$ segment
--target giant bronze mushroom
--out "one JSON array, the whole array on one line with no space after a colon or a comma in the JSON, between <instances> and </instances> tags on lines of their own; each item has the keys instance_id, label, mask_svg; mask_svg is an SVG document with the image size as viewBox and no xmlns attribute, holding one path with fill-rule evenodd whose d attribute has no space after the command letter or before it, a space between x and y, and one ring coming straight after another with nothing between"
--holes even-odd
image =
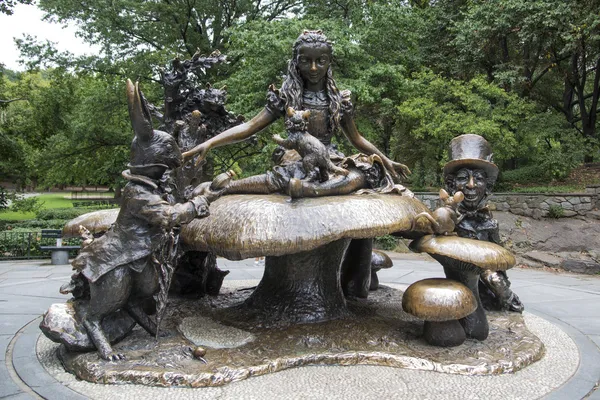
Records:
<instances>
[{"instance_id":1,"label":"giant bronze mushroom","mask_svg":"<svg viewBox=\"0 0 600 400\"><path fill-rule=\"evenodd\" d=\"M440 278L431 278L415 282L407 288L402 298L402 306L404 311L425 321L424 326L424 338L430 344L443 347L453 347L462 344L466 338L465 332L458 320L471 314L477 309L477 302L472 292L464 285L456 281Z\"/></svg>"},{"instance_id":2,"label":"giant bronze mushroom","mask_svg":"<svg viewBox=\"0 0 600 400\"><path fill-rule=\"evenodd\" d=\"M371 260L371 278L369 290L372 291L377 290L379 286L379 279L376 273L382 269L387 269L392 267L393 263L389 256L383 252L378 250L373 250Z\"/></svg>"},{"instance_id":3,"label":"giant bronze mushroom","mask_svg":"<svg viewBox=\"0 0 600 400\"><path fill-rule=\"evenodd\" d=\"M475 296L478 306L475 312L460 320L465 330L467 337L485 341L489 333L489 327L485 312L479 296L478 283L480 273L485 270L498 271L504 271L513 267L516 261L512 253L497 244L454 236L435 236L429 235L412 242L410 246L415 251L428 253L440 263L443 267L447 278L461 282L471 290Z\"/></svg>"},{"instance_id":4,"label":"giant bronze mushroom","mask_svg":"<svg viewBox=\"0 0 600 400\"><path fill-rule=\"evenodd\" d=\"M211 204L209 218L193 221L183 228L180 236L185 247L191 250L212 252L232 260L237 260L266 255L265 271L261 282L244 304L242 309L262 315L267 325L324 321L344 316L347 312L346 304L340 282L341 265L351 239L365 239L409 229L415 215L426 210L425 206L414 198L397 195L363 194L299 199L291 201L289 197L281 195L231 195L223 197Z\"/></svg>"},{"instance_id":5,"label":"giant bronze mushroom","mask_svg":"<svg viewBox=\"0 0 600 400\"><path fill-rule=\"evenodd\" d=\"M116 220L119 213L119 209L108 209L106 210L101 210L87 213L73 219L67 223L63 229L63 237L67 238L80 236L80 226L82 226L96 236L103 234L113 225Z\"/></svg>"}]
</instances>

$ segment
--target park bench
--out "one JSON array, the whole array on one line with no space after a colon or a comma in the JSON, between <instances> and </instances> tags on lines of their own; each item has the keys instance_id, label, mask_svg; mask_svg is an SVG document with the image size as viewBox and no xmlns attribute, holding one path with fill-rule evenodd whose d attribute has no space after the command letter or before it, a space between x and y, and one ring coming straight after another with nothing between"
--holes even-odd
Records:
<instances>
[{"instance_id":1,"label":"park bench","mask_svg":"<svg viewBox=\"0 0 600 400\"><path fill-rule=\"evenodd\" d=\"M62 230L46 229L42 229L42 239L56 239L56 242L55 246L40 246L40 250L45 251L51 251L51 265L63 265L69 263L69 251L76 250L80 249L80 246L62 246Z\"/></svg>"}]
</instances>

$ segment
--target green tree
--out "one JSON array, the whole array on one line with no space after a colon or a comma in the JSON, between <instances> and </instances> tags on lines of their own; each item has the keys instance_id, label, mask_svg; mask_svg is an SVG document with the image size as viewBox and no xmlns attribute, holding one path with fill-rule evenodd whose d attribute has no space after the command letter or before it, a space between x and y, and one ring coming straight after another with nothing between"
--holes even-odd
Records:
<instances>
[{"instance_id":1,"label":"green tree","mask_svg":"<svg viewBox=\"0 0 600 400\"><path fill-rule=\"evenodd\" d=\"M2 0L0 3L0 13L8 15L12 15L13 13L13 8L18 4L26 4L28 5L33 4L33 0Z\"/></svg>"},{"instance_id":2,"label":"green tree","mask_svg":"<svg viewBox=\"0 0 600 400\"><path fill-rule=\"evenodd\" d=\"M600 86L600 18L598 13L600 2L596 0L579 0L568 2L556 0L499 0L495 1L475 1L470 3L464 19L455 24L456 36L454 42L461 60L466 65L483 69L490 80L502 85L506 90L513 90L563 113L566 119L589 142L588 161L598 152L597 115L599 110Z\"/></svg>"}]
</instances>

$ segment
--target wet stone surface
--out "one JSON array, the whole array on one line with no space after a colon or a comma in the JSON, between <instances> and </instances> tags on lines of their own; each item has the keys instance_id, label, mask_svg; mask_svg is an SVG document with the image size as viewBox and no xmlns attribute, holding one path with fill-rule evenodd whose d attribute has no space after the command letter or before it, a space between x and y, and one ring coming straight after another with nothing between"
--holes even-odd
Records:
<instances>
[{"instance_id":1,"label":"wet stone surface","mask_svg":"<svg viewBox=\"0 0 600 400\"><path fill-rule=\"evenodd\" d=\"M115 350L125 354L128 359L120 362L108 362L100 359L96 353L71 353L59 346L58 355L66 369L81 379L101 383L132 383L156 386L177 386L192 387L219 386L246 378L306 365L376 365L468 375L492 375L517 371L540 359L545 352L543 342L526 328L522 315L513 313L489 313L490 335L486 341L467 340L463 345L452 348L441 348L428 345L422 338L423 322L403 312L401 308L402 291L383 286L382 289L371 293L368 300L349 301L350 316L339 320L271 329L257 327L255 320L242 318L244 307L233 307L249 295L251 291L225 287L221 296L194 300L172 298L162 328L169 333L157 341L138 327L127 339L115 346ZM202 345L206 350L206 364L194 358L192 352L195 345ZM207 326L201 333L203 320ZM242 343L253 335L254 340Z\"/></svg>"}]
</instances>

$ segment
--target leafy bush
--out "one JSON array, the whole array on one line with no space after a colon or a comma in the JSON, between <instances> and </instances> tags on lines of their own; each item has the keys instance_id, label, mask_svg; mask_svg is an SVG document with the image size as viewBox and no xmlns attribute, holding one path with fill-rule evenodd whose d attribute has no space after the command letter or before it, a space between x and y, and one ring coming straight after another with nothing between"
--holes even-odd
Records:
<instances>
[{"instance_id":1,"label":"leafy bush","mask_svg":"<svg viewBox=\"0 0 600 400\"><path fill-rule=\"evenodd\" d=\"M512 184L522 184L537 183L546 181L548 177L547 171L540 165L533 165L507 171L503 171L499 184L507 183Z\"/></svg>"},{"instance_id":2,"label":"leafy bush","mask_svg":"<svg viewBox=\"0 0 600 400\"><path fill-rule=\"evenodd\" d=\"M33 219L35 220L30 220L13 223L11 226L14 229L62 229L69 220L67 219L59 219L41 220Z\"/></svg>"},{"instance_id":3,"label":"leafy bush","mask_svg":"<svg viewBox=\"0 0 600 400\"><path fill-rule=\"evenodd\" d=\"M42 209L44 202L37 197L36 196L28 197L27 198L21 195L14 194L12 199L12 203L10 208L12 211L25 213L28 212L36 212Z\"/></svg>"},{"instance_id":4,"label":"leafy bush","mask_svg":"<svg viewBox=\"0 0 600 400\"><path fill-rule=\"evenodd\" d=\"M75 218L79 216L93 211L100 208L86 207L84 208L63 208L47 209L41 210L36 213L36 219L41 220L70 220Z\"/></svg>"},{"instance_id":5,"label":"leafy bush","mask_svg":"<svg viewBox=\"0 0 600 400\"><path fill-rule=\"evenodd\" d=\"M564 216L564 210L561 206L557 205L551 205L548 212L548 217L553 218L560 218Z\"/></svg>"},{"instance_id":6,"label":"leafy bush","mask_svg":"<svg viewBox=\"0 0 600 400\"><path fill-rule=\"evenodd\" d=\"M393 250L397 247L399 239L391 235L387 235L375 238L374 242L374 246L379 249L385 250L389 250L389 251Z\"/></svg>"},{"instance_id":7,"label":"leafy bush","mask_svg":"<svg viewBox=\"0 0 600 400\"><path fill-rule=\"evenodd\" d=\"M0 231L0 258L8 257L9 258L16 258L39 257L50 256L49 252L40 250L40 246L51 245L55 244L55 238L47 238L43 239L41 236L41 228L34 228L16 227L13 229L5 231ZM81 239L77 238L73 238L63 241L63 245L81 245ZM75 255L77 251L72 251L71 256Z\"/></svg>"},{"instance_id":8,"label":"leafy bush","mask_svg":"<svg viewBox=\"0 0 600 400\"><path fill-rule=\"evenodd\" d=\"M40 256L41 254L39 250L39 229L34 229L16 228L9 231L0 231L0 257L23 257L28 254L31 256Z\"/></svg>"},{"instance_id":9,"label":"leafy bush","mask_svg":"<svg viewBox=\"0 0 600 400\"><path fill-rule=\"evenodd\" d=\"M431 169L426 169L421 161L417 161L412 171L412 173L409 177L411 190L416 191L427 191L431 188L438 188L442 186L441 180L439 175L435 171Z\"/></svg>"},{"instance_id":10,"label":"leafy bush","mask_svg":"<svg viewBox=\"0 0 600 400\"><path fill-rule=\"evenodd\" d=\"M8 198L7 194L5 190L1 185L0 188L0 212L8 209Z\"/></svg>"},{"instance_id":11,"label":"leafy bush","mask_svg":"<svg viewBox=\"0 0 600 400\"><path fill-rule=\"evenodd\" d=\"M515 193L579 193L585 190L583 186L579 186L571 185L569 186L565 185L560 186L545 186L523 187L512 187L506 190ZM502 191L496 188L495 188L496 193Z\"/></svg>"}]
</instances>

